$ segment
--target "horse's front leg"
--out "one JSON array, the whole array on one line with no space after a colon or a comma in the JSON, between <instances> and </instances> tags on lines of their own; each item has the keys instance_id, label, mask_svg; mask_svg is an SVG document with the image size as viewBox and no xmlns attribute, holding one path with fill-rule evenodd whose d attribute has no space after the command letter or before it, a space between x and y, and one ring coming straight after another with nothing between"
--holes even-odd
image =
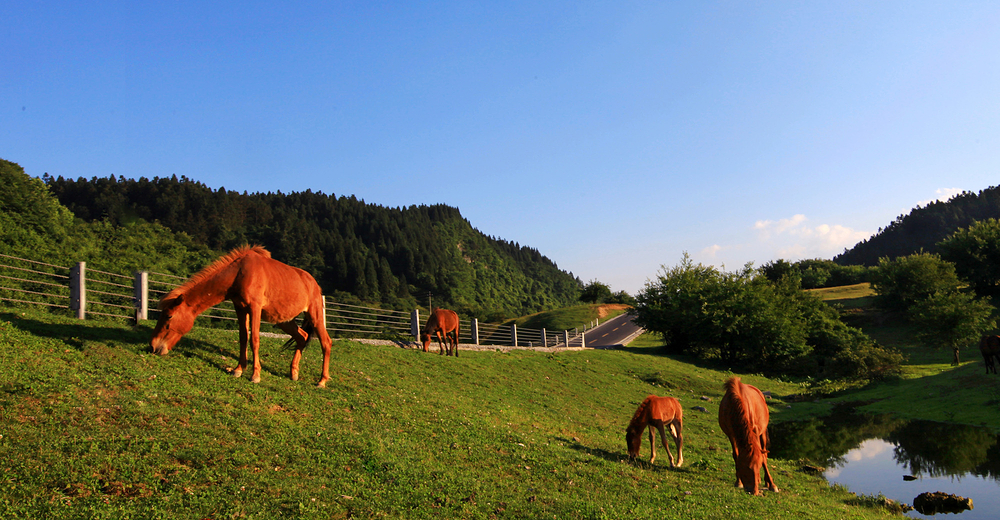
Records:
<instances>
[{"instance_id":1,"label":"horse's front leg","mask_svg":"<svg viewBox=\"0 0 1000 520\"><path fill-rule=\"evenodd\" d=\"M765 450L765 454L762 466L764 474L764 481L770 491L775 492L779 491L770 474L767 461L767 453ZM766 450L769 446L769 440L766 434L760 436L761 446Z\"/></svg>"},{"instance_id":2,"label":"horse's front leg","mask_svg":"<svg viewBox=\"0 0 1000 520\"><path fill-rule=\"evenodd\" d=\"M663 423L661 423L656 425L659 431L661 439L662 444L664 449L668 455L669 462L671 467L676 467L674 458L669 448L668 441L668 437L665 430ZM670 427L672 428L672 424ZM676 437L675 442L676 444Z\"/></svg>"},{"instance_id":3,"label":"horse's front leg","mask_svg":"<svg viewBox=\"0 0 1000 520\"><path fill-rule=\"evenodd\" d=\"M736 473L735 488L744 488L743 483L739 477L738 449L733 438L731 436L729 439L731 444L734 463L734 467L736 468Z\"/></svg>"},{"instance_id":4,"label":"horse's front leg","mask_svg":"<svg viewBox=\"0 0 1000 520\"><path fill-rule=\"evenodd\" d=\"M237 317L239 324L239 334L240 352L238 364L232 371L233 377L240 378L246 367L247 363L248 329L250 325L249 318L249 314L246 309L236 306Z\"/></svg>"},{"instance_id":5,"label":"horse's front leg","mask_svg":"<svg viewBox=\"0 0 1000 520\"><path fill-rule=\"evenodd\" d=\"M648 427L651 455L650 462L651 466L655 461L656 457L655 446L655 440L654 427L651 423ZM669 456L669 450L668 453Z\"/></svg>"},{"instance_id":6,"label":"horse's front leg","mask_svg":"<svg viewBox=\"0 0 1000 520\"><path fill-rule=\"evenodd\" d=\"M261 362L259 353L260 341L261 309L252 305L250 312L250 342L252 346L254 358L253 371L251 381L254 383L259 383L261 374Z\"/></svg>"}]
</instances>

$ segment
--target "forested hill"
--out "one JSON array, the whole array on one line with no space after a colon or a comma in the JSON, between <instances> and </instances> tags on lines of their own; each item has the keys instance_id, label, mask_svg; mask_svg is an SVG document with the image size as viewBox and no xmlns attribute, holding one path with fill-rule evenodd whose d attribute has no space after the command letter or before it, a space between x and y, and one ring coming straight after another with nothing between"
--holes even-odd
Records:
<instances>
[{"instance_id":1,"label":"forested hill","mask_svg":"<svg viewBox=\"0 0 1000 520\"><path fill-rule=\"evenodd\" d=\"M992 218L1000 218L1000 187L991 187L978 193L964 192L945 202L932 202L926 206L913 209L908 216L901 216L869 239L861 242L833 259L839 265L877 265L880 257L894 258L911 254L922 250L926 252L936 252L936 244L961 228L966 228L976 221Z\"/></svg>"},{"instance_id":2,"label":"forested hill","mask_svg":"<svg viewBox=\"0 0 1000 520\"><path fill-rule=\"evenodd\" d=\"M262 244L272 252L273 257L313 273L326 293L351 294L360 301L379 302L395 306L426 305L429 293L435 306L447 306L484 318L519 315L573 303L578 299L581 283L535 249L485 235L472 227L456 208L442 205L387 208L350 197L329 195L318 192L249 194L210 188L187 177L126 179L121 177L67 179L47 175L42 178L60 202L85 221L106 220L117 226L145 221L156 222L176 232L182 232L214 250L225 251L245 243Z\"/></svg>"}]
</instances>

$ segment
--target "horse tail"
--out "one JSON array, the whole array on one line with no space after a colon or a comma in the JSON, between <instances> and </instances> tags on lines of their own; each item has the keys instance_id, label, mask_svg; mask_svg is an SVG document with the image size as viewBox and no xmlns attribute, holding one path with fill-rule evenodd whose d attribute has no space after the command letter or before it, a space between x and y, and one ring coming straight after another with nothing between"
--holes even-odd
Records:
<instances>
[{"instance_id":1,"label":"horse tail","mask_svg":"<svg viewBox=\"0 0 1000 520\"><path fill-rule=\"evenodd\" d=\"M303 346L303 350L316 335L316 328L309 313L308 312L304 314L303 322L301 328L306 334L306 341ZM294 337L288 340L284 345L283 348L287 350L292 350L297 348L297 343Z\"/></svg>"}]
</instances>

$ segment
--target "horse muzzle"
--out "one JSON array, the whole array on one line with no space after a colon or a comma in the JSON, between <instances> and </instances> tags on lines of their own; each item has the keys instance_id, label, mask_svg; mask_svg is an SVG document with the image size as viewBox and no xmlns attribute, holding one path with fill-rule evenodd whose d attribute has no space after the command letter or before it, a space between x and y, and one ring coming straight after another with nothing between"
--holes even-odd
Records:
<instances>
[{"instance_id":1,"label":"horse muzzle","mask_svg":"<svg viewBox=\"0 0 1000 520\"><path fill-rule=\"evenodd\" d=\"M162 356L167 354L171 351L171 346L167 344L166 340L159 339L161 340L155 340L151 342L151 348L153 353Z\"/></svg>"}]
</instances>

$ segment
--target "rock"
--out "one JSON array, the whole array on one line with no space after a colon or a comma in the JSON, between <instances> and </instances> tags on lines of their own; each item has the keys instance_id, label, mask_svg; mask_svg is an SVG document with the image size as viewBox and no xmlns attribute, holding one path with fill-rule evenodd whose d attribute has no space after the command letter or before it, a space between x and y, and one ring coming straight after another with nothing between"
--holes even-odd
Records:
<instances>
[{"instance_id":1,"label":"rock","mask_svg":"<svg viewBox=\"0 0 1000 520\"><path fill-rule=\"evenodd\" d=\"M938 513L959 513L963 511L973 509L973 503L971 498L966 498L941 492L926 492L919 495L913 500L913 507L922 514L931 515Z\"/></svg>"},{"instance_id":2,"label":"rock","mask_svg":"<svg viewBox=\"0 0 1000 520\"><path fill-rule=\"evenodd\" d=\"M811 465L803 465L801 469L805 473L813 475L820 475L825 472L825 468Z\"/></svg>"},{"instance_id":3,"label":"rock","mask_svg":"<svg viewBox=\"0 0 1000 520\"><path fill-rule=\"evenodd\" d=\"M705 401L711 402L712 400L710 397L706 396L702 396L701 395L700 400Z\"/></svg>"},{"instance_id":4,"label":"rock","mask_svg":"<svg viewBox=\"0 0 1000 520\"><path fill-rule=\"evenodd\" d=\"M701 412L705 412L709 411L704 407L700 406L696 406L692 407L693 410Z\"/></svg>"},{"instance_id":5,"label":"rock","mask_svg":"<svg viewBox=\"0 0 1000 520\"><path fill-rule=\"evenodd\" d=\"M917 477L910 475L905 475L902 477L904 481L912 481L917 480Z\"/></svg>"}]
</instances>

